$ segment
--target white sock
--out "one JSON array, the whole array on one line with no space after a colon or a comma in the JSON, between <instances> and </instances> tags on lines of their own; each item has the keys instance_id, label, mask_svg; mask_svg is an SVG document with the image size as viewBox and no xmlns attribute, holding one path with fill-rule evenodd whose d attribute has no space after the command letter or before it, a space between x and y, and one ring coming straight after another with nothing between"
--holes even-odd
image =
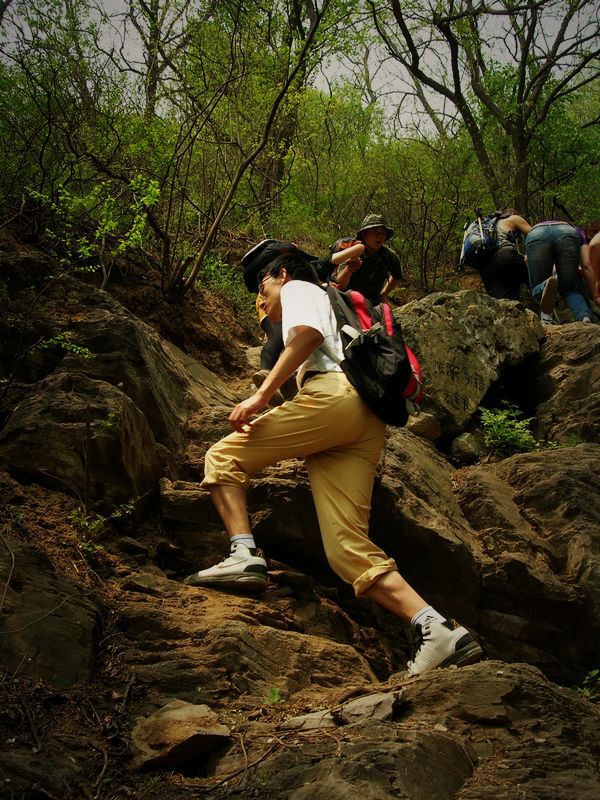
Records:
<instances>
[{"instance_id":1,"label":"white sock","mask_svg":"<svg viewBox=\"0 0 600 800\"><path fill-rule=\"evenodd\" d=\"M431 606L427 606L417 612L411 620L411 625L414 629L417 624L422 626L430 622L444 622L447 618L440 614Z\"/></svg>"},{"instance_id":2,"label":"white sock","mask_svg":"<svg viewBox=\"0 0 600 800\"><path fill-rule=\"evenodd\" d=\"M540 317L542 322L549 322L553 321L553 315L542 312L540 312Z\"/></svg>"},{"instance_id":3,"label":"white sock","mask_svg":"<svg viewBox=\"0 0 600 800\"><path fill-rule=\"evenodd\" d=\"M256 548L256 544L253 536L250 532L249 534L241 534L232 536L230 540L232 552L237 544L244 544L247 548L252 549Z\"/></svg>"}]
</instances>

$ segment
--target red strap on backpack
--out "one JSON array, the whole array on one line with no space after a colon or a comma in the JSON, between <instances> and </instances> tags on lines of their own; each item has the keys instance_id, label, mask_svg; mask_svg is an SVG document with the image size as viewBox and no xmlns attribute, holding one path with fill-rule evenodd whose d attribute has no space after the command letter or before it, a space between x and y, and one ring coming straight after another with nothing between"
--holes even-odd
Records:
<instances>
[{"instance_id":1,"label":"red strap on backpack","mask_svg":"<svg viewBox=\"0 0 600 800\"><path fill-rule=\"evenodd\" d=\"M424 391L422 375L419 362L412 350L406 344L405 346L412 373L403 395L414 404L420 405L424 398Z\"/></svg>"},{"instance_id":2,"label":"red strap on backpack","mask_svg":"<svg viewBox=\"0 0 600 800\"><path fill-rule=\"evenodd\" d=\"M348 292L352 299L353 304L359 319L362 331L366 331L370 329L373 323L370 315L367 309L364 296L359 292L352 290Z\"/></svg>"}]
</instances>

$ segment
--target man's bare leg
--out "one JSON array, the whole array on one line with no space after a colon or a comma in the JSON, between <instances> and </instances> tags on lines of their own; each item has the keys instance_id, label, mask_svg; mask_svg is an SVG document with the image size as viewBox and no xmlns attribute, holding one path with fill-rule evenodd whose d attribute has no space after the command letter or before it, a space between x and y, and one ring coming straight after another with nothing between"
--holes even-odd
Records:
<instances>
[{"instance_id":1,"label":"man's bare leg","mask_svg":"<svg viewBox=\"0 0 600 800\"><path fill-rule=\"evenodd\" d=\"M247 509L247 501L246 490L240 486L228 485L213 485L209 487L212 500L221 518L230 537L241 534L252 534Z\"/></svg>"},{"instance_id":2,"label":"man's bare leg","mask_svg":"<svg viewBox=\"0 0 600 800\"><path fill-rule=\"evenodd\" d=\"M461 626L456 628L426 602L407 582L396 570L381 576L364 594L403 620L410 623L420 636L418 649L413 660L407 664L407 675L418 675L441 666L470 664L480 660L482 650L468 630Z\"/></svg>"},{"instance_id":3,"label":"man's bare leg","mask_svg":"<svg viewBox=\"0 0 600 800\"><path fill-rule=\"evenodd\" d=\"M405 621L410 622L420 611L428 606L427 602L417 593L397 571L393 571L384 574L363 594Z\"/></svg>"},{"instance_id":4,"label":"man's bare leg","mask_svg":"<svg viewBox=\"0 0 600 800\"><path fill-rule=\"evenodd\" d=\"M267 564L261 551L257 550L251 531L250 522L247 511L246 491L242 487L230 485L210 485L211 497L231 539L231 554L216 565L199 571L187 577L185 582L192 586L212 586L220 588L235 589L250 591L263 591L268 585Z\"/></svg>"}]
</instances>

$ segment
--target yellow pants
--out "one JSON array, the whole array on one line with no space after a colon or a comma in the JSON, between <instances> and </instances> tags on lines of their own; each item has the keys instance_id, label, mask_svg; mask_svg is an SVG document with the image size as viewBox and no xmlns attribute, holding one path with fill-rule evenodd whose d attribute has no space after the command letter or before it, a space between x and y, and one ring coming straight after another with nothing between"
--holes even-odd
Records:
<instances>
[{"instance_id":1,"label":"yellow pants","mask_svg":"<svg viewBox=\"0 0 600 800\"><path fill-rule=\"evenodd\" d=\"M364 593L382 574L396 570L396 564L368 538L372 490L375 472L384 442L385 425L364 403L342 373L330 372L311 377L293 399L253 420L249 431L229 435L212 446L206 454L203 488L215 485L233 485L248 488L250 474L287 458L304 457L306 464L326 555L333 570L344 580L352 584L357 595Z\"/></svg>"}]
</instances>

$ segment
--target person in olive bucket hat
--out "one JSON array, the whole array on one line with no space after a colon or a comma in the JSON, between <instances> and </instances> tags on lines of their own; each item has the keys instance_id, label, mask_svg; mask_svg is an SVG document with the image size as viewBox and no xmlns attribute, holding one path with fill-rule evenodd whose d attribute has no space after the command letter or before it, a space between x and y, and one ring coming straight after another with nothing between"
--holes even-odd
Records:
<instances>
[{"instance_id":1,"label":"person in olive bucket hat","mask_svg":"<svg viewBox=\"0 0 600 800\"><path fill-rule=\"evenodd\" d=\"M374 304L386 299L388 293L402 281L403 277L400 259L396 252L385 244L393 235L393 230L387 224L383 216L376 214L368 214L364 219L356 235L356 239L365 245L365 251L362 257L341 265L331 278L340 289L348 289L360 291ZM345 241L344 246L348 246L349 242Z\"/></svg>"}]
</instances>

